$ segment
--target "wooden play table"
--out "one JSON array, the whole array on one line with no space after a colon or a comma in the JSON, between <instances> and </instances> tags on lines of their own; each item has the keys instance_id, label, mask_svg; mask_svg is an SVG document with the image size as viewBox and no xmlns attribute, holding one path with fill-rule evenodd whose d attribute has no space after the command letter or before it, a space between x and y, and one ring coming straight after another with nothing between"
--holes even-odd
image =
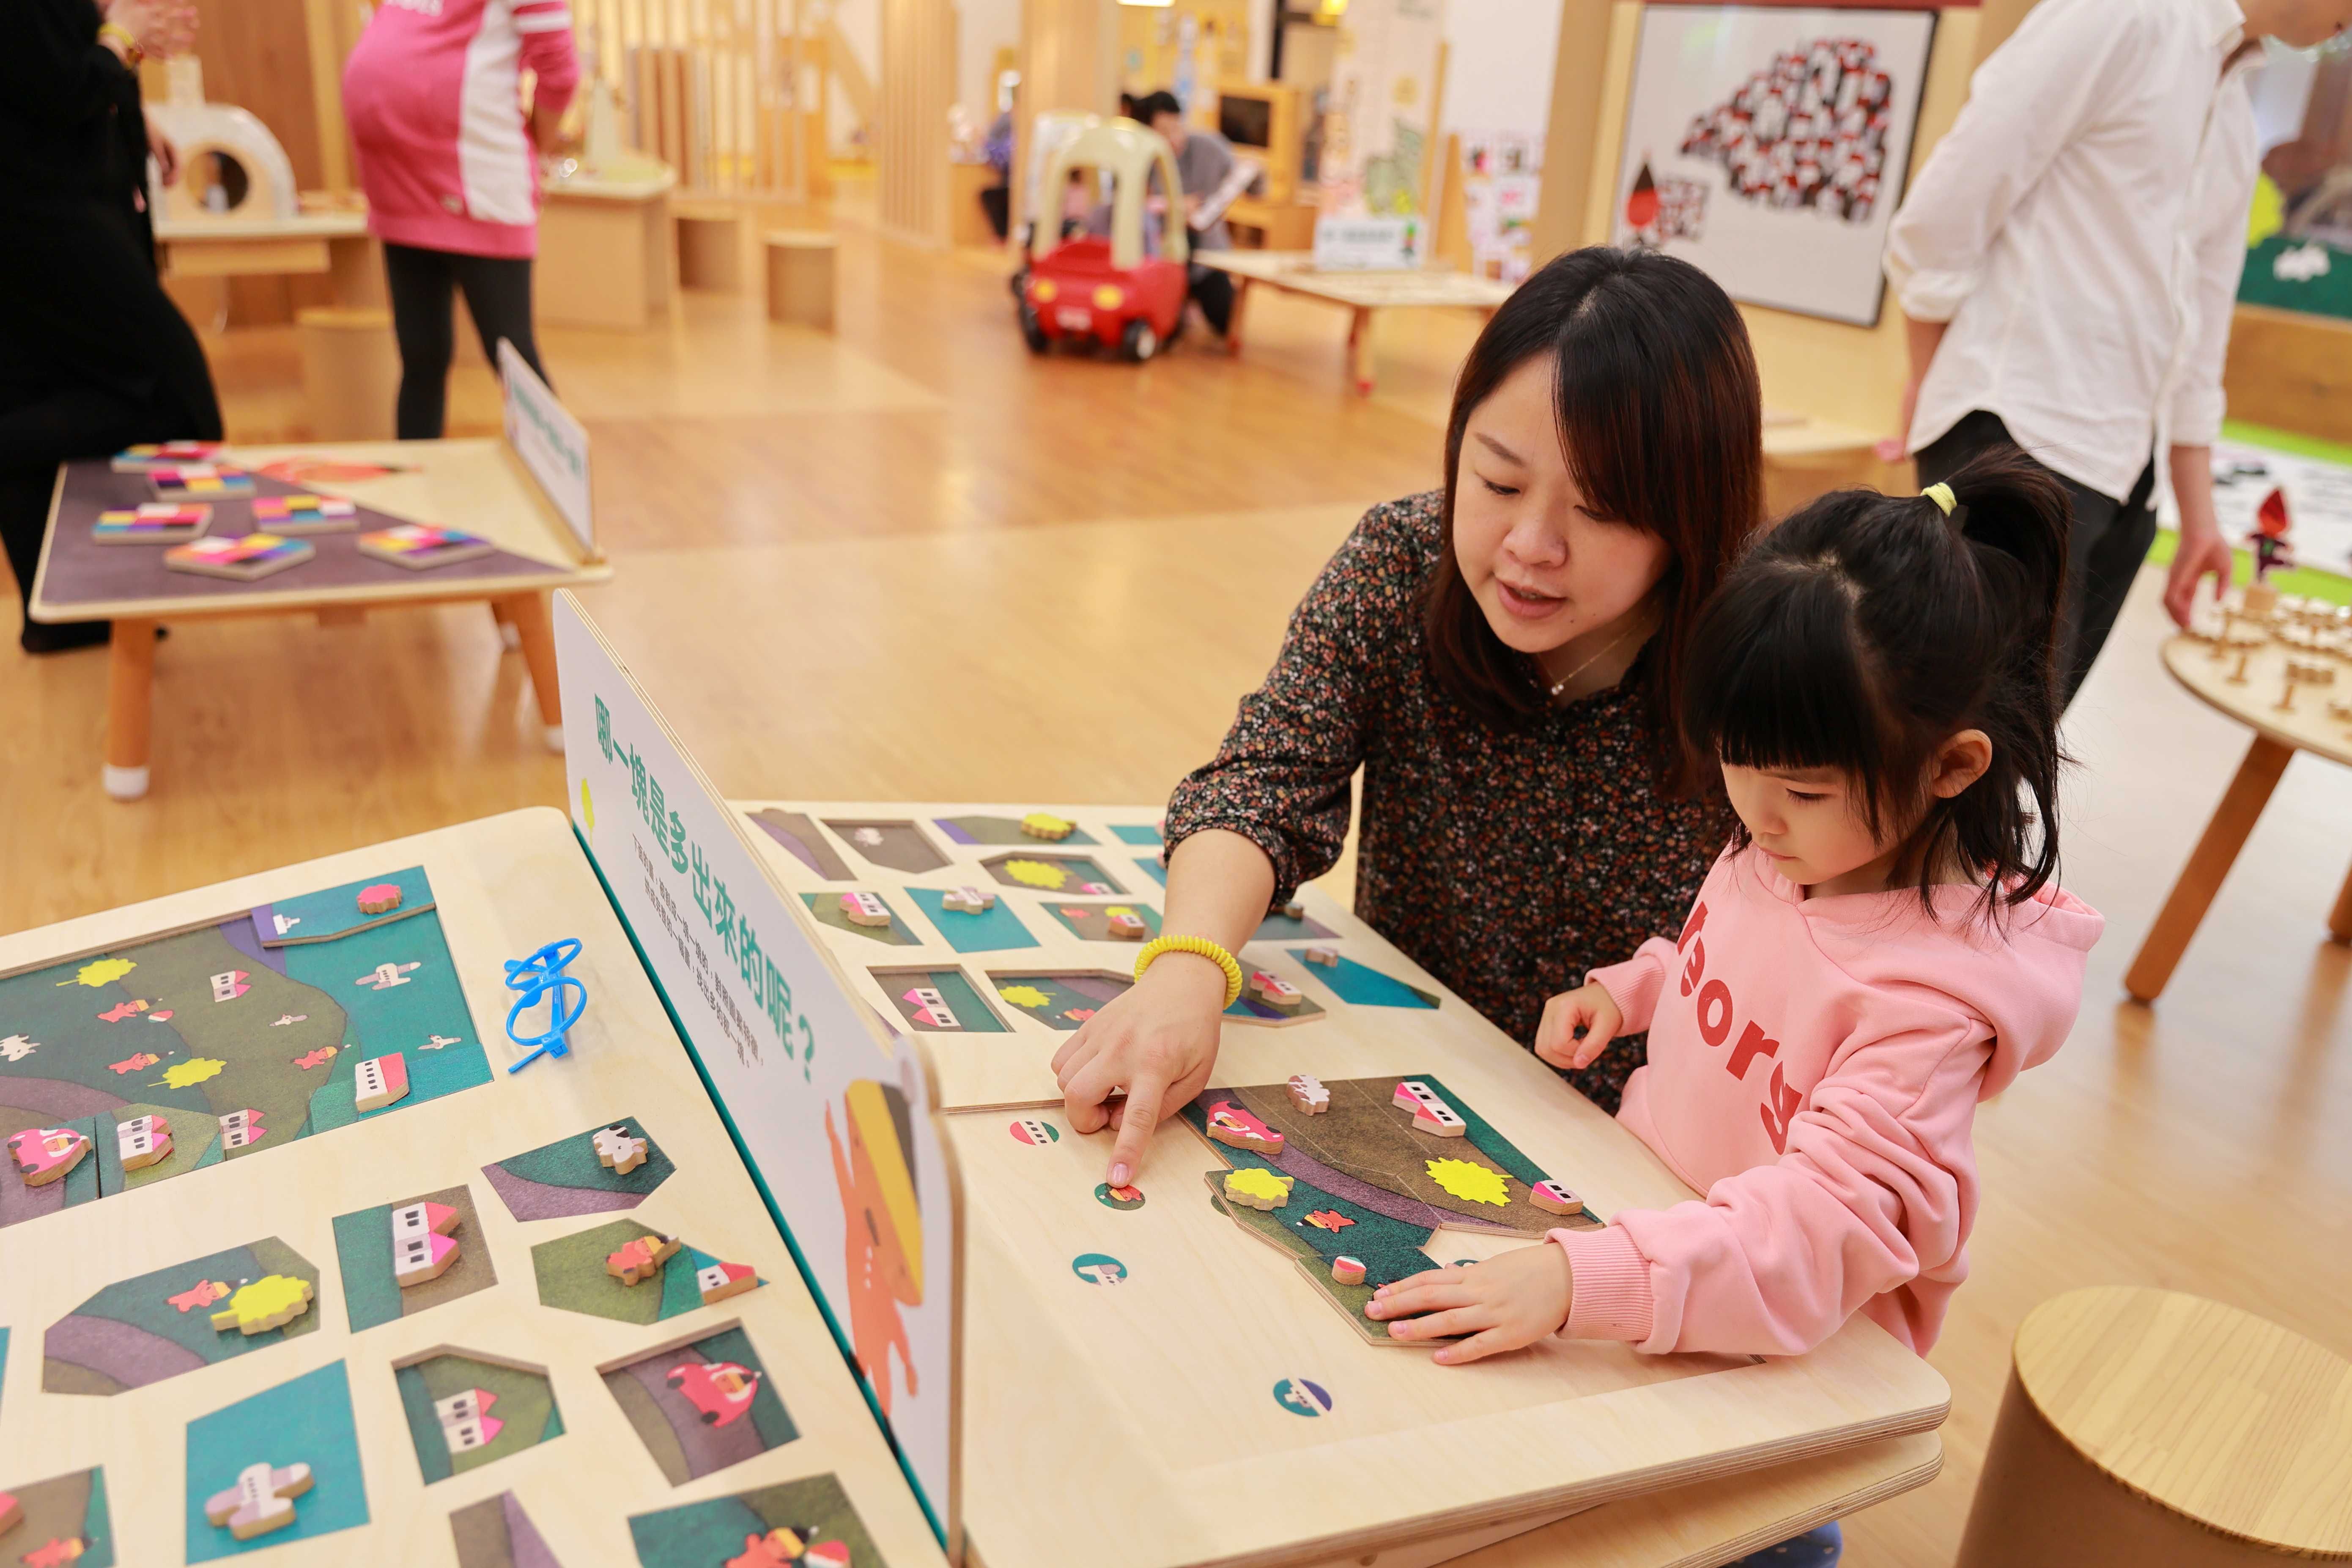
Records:
<instances>
[{"instance_id":1,"label":"wooden play table","mask_svg":"<svg viewBox=\"0 0 2352 1568\"><path fill-rule=\"evenodd\" d=\"M2147 1003L2159 996L2293 756L2300 751L2352 767L2352 722L2330 710L2352 696L2340 659L2294 649L2274 639L2245 650L2245 679L2234 682L2240 651L2181 633L2168 639L2160 652L2167 669L2191 695L2254 731L2245 756L2124 978L2128 994ZM2336 683L2288 692L2285 667L2290 655L2299 661L2316 660L2336 674ZM2352 876L2348 874L2329 917L2328 929L2337 942L2352 942ZM2292 710L2280 711L2282 695L2294 697Z\"/></svg>"},{"instance_id":2,"label":"wooden play table","mask_svg":"<svg viewBox=\"0 0 2352 1568\"><path fill-rule=\"evenodd\" d=\"M441 524L480 534L499 547L488 557L421 572L359 554L353 532L316 535L314 559L249 584L171 571L156 545L95 544L89 531L99 510L134 505L151 495L144 476L111 473L105 459L62 464L31 597L30 618L42 623L113 620L103 782L110 796L132 801L148 792L154 636L160 621L261 615L313 615L322 625L351 624L372 609L480 600L515 633L530 671L548 745L561 750L561 711L548 608L550 591L609 580L611 565L588 556L505 442L494 439L232 447L223 459L255 469L288 462L294 482L262 475L257 494L311 489L360 503L360 531L410 521ZM254 531L249 500L220 500L209 533L226 536ZM326 468L306 479L304 464L377 465L394 471L375 478L345 480Z\"/></svg>"},{"instance_id":3,"label":"wooden play table","mask_svg":"<svg viewBox=\"0 0 2352 1568\"><path fill-rule=\"evenodd\" d=\"M1339 306L1350 311L1349 339L1350 373L1358 393L1368 395L1374 390L1373 320L1376 311L1413 309L1469 309L1489 317L1513 291L1513 286L1464 273L1433 269L1391 271L1317 270L1310 252L1266 250L1195 250L1192 258L1234 277L1236 294L1227 336L1230 353L1239 354L1248 292L1257 285Z\"/></svg>"}]
</instances>

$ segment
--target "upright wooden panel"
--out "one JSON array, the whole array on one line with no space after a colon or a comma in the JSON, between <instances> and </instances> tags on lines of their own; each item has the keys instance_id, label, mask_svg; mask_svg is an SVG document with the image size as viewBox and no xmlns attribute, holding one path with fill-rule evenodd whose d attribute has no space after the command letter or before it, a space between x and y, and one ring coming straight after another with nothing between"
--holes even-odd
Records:
<instances>
[{"instance_id":1,"label":"upright wooden panel","mask_svg":"<svg viewBox=\"0 0 2352 1568\"><path fill-rule=\"evenodd\" d=\"M2231 417L2335 441L2352 441L2352 323L2254 305L2239 305L2235 313L2223 379Z\"/></svg>"},{"instance_id":2,"label":"upright wooden panel","mask_svg":"<svg viewBox=\"0 0 2352 1568\"><path fill-rule=\"evenodd\" d=\"M1609 43L1613 0L1563 0L1537 210L1532 225L1531 253L1547 258L1581 243L1593 174L1595 142L1600 132L1599 110L1608 79Z\"/></svg>"},{"instance_id":3,"label":"upright wooden panel","mask_svg":"<svg viewBox=\"0 0 2352 1568\"><path fill-rule=\"evenodd\" d=\"M1016 236L1023 223L1031 130L1037 115L1055 109L1108 114L1116 110L1116 57L1118 28L1111 0L1024 0L1020 68L1022 84L1016 112L1016 144L1012 185L1014 206L1012 220Z\"/></svg>"},{"instance_id":4,"label":"upright wooden panel","mask_svg":"<svg viewBox=\"0 0 2352 1568\"><path fill-rule=\"evenodd\" d=\"M883 0L881 38L881 84L877 133L874 139L879 168L881 221L886 235L927 247L944 247L949 241L948 111L955 98L955 14L951 0Z\"/></svg>"}]
</instances>

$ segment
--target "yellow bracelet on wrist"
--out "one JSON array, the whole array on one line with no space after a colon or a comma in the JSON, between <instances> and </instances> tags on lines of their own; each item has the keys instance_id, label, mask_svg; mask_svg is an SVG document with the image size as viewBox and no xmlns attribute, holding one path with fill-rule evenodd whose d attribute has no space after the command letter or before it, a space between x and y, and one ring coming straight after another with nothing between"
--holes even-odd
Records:
<instances>
[{"instance_id":1,"label":"yellow bracelet on wrist","mask_svg":"<svg viewBox=\"0 0 2352 1568\"><path fill-rule=\"evenodd\" d=\"M1173 952L1189 952L1210 960L1223 971L1226 980L1226 992L1223 1005L1229 1008L1240 995L1244 985L1241 967L1234 956L1221 945L1208 939L1197 936L1163 934L1146 944L1139 953L1134 970L1135 977L1139 981L1155 960L1164 953Z\"/></svg>"},{"instance_id":2,"label":"yellow bracelet on wrist","mask_svg":"<svg viewBox=\"0 0 2352 1568\"><path fill-rule=\"evenodd\" d=\"M121 43L127 57L127 63L135 67L143 60L144 52L134 35L118 24L110 22L101 23L97 35L101 39L110 37Z\"/></svg>"}]
</instances>

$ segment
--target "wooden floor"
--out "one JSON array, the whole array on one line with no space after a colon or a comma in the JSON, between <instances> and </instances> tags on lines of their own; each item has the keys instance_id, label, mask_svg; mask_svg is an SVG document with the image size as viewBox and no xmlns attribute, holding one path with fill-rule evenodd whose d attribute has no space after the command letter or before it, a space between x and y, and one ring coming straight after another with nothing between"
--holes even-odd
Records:
<instances>
[{"instance_id":1,"label":"wooden floor","mask_svg":"<svg viewBox=\"0 0 2352 1568\"><path fill-rule=\"evenodd\" d=\"M645 335L547 331L541 347L558 387L593 431L600 523L618 572L590 606L728 794L797 797L1153 800L1204 757L1273 654L1289 608L1364 506L1435 482L1447 384L1475 323L1436 317L1385 329L1379 396L1346 394L1342 317L1301 300L1254 301L1249 351L1238 363L1192 341L1151 366L1027 355L1014 331L1001 258L890 248L845 213L837 337L767 325L753 300L689 295L678 319ZM1979 1115L1984 1200L1965 1289L1933 1358L1955 1388L1941 1479L1848 1522L1857 1568L1939 1568L1952 1560L2021 1317L2040 1299L2084 1283L2156 1283L2229 1300L2352 1354L2352 953L2325 942L2324 916L2352 851L2352 774L2299 758L2158 1009L2125 1003L2118 978L2244 747L2244 733L2175 689L2154 657L2163 621L2147 577L2073 713L2066 882L2108 917L2073 1042ZM179 627L158 655L153 795L121 806L96 787L107 660L101 652L22 660L0 618L0 732L9 736L8 806L0 834L0 931L562 795L561 762L540 752L523 671L479 610L420 610L332 630L278 619ZM302 439L298 354L289 332L261 331L210 342L236 438ZM496 392L478 366L459 370L452 434L496 427Z\"/></svg>"}]
</instances>

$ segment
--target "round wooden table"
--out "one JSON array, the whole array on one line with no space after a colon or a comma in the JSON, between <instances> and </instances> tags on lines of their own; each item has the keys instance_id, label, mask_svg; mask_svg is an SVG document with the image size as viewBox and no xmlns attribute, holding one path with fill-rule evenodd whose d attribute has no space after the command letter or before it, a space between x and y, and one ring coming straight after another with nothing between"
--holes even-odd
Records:
<instances>
[{"instance_id":1,"label":"round wooden table","mask_svg":"<svg viewBox=\"0 0 2352 1568\"><path fill-rule=\"evenodd\" d=\"M2330 702L2352 698L2352 672L2333 658L2293 649L2276 641L2245 650L2243 683L2236 681L2241 651L2178 634L2161 648L2167 668L2193 696L2252 730L2253 737L2243 760L2125 976L2126 990L2136 999L2150 1003L2161 993L2291 759L2300 750L2352 767L2352 723L2330 714ZM2318 660L2336 672L2335 684L2289 689L2285 666L2290 656L2304 661ZM2337 942L2352 942L2352 875L2347 875L2329 918L2329 931ZM2280 710L2282 698L2292 700L2288 710Z\"/></svg>"},{"instance_id":2,"label":"round wooden table","mask_svg":"<svg viewBox=\"0 0 2352 1568\"><path fill-rule=\"evenodd\" d=\"M2109 1287L2074 1290L2037 1306L2019 1329L2009 1381L1956 1568L2263 1568L2290 1559L2352 1561L2352 1361L2244 1311L2189 1295L2152 1289Z\"/></svg>"}]
</instances>

